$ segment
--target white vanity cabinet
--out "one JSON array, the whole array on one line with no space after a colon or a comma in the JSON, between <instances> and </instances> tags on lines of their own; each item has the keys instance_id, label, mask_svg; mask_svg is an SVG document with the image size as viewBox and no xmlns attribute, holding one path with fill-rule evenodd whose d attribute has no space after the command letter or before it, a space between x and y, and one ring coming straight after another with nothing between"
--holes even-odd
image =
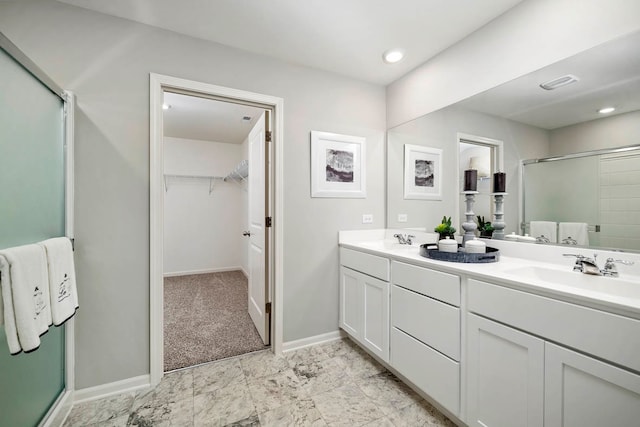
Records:
<instances>
[{"instance_id":1,"label":"white vanity cabinet","mask_svg":"<svg viewBox=\"0 0 640 427\"><path fill-rule=\"evenodd\" d=\"M503 426L587 427L592 426L623 426L640 425L640 376L637 372L640 361L637 352L640 340L640 321L633 319L476 280L469 279L467 291L468 312L466 316L467 338L467 423L472 426L498 427ZM571 346L573 351L562 346Z\"/></svg>"},{"instance_id":2,"label":"white vanity cabinet","mask_svg":"<svg viewBox=\"0 0 640 427\"><path fill-rule=\"evenodd\" d=\"M640 323L635 305L610 308L610 301L584 298L583 292L566 292L568 285L546 287L487 266L446 265L430 260L421 260L408 248L394 249L393 245L379 244L380 250L370 249L376 245L347 244L340 247L340 327L371 354L375 355L391 370L407 381L460 425L491 427L615 427L640 426Z\"/></svg>"},{"instance_id":3,"label":"white vanity cabinet","mask_svg":"<svg viewBox=\"0 0 640 427\"><path fill-rule=\"evenodd\" d=\"M383 361L389 362L389 259L348 249L340 248L340 301L339 324L342 329Z\"/></svg>"},{"instance_id":4,"label":"white vanity cabinet","mask_svg":"<svg viewBox=\"0 0 640 427\"><path fill-rule=\"evenodd\" d=\"M455 275L394 261L392 265L391 314L391 346L390 365L415 385L456 416L460 411L460 357L461 353L460 336L460 277Z\"/></svg>"}]
</instances>

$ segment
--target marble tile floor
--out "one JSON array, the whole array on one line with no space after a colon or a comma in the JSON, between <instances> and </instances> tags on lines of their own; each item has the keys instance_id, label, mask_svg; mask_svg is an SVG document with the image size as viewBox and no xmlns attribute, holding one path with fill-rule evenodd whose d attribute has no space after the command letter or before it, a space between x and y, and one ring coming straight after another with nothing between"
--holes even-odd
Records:
<instances>
[{"instance_id":1,"label":"marble tile floor","mask_svg":"<svg viewBox=\"0 0 640 427\"><path fill-rule=\"evenodd\" d=\"M299 350L277 357L267 350L168 373L157 387L145 392L122 394L100 400L76 404L63 426L67 427L90 426L94 427L153 426L409 426L453 426L455 425L347 338Z\"/></svg>"}]
</instances>

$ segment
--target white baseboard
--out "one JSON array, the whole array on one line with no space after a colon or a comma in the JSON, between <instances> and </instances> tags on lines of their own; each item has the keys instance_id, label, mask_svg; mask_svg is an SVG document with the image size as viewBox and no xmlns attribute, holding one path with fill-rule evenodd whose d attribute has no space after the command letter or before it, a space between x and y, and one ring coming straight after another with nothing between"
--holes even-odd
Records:
<instances>
[{"instance_id":1,"label":"white baseboard","mask_svg":"<svg viewBox=\"0 0 640 427\"><path fill-rule=\"evenodd\" d=\"M312 346L341 339L347 335L340 330L336 330L336 331L296 340L283 343L283 353L284 353Z\"/></svg>"},{"instance_id":2,"label":"white baseboard","mask_svg":"<svg viewBox=\"0 0 640 427\"><path fill-rule=\"evenodd\" d=\"M150 375L147 374L97 386L76 390L74 394L74 403L78 403L91 401L119 394L129 392L139 391L151 387L150 379Z\"/></svg>"},{"instance_id":3,"label":"white baseboard","mask_svg":"<svg viewBox=\"0 0 640 427\"><path fill-rule=\"evenodd\" d=\"M234 271L239 270L246 274L241 266L233 266L231 267L225 267L209 269L198 270L184 271L164 273L163 276L166 277L175 277L179 276L192 275L212 273L221 272Z\"/></svg>"},{"instance_id":4,"label":"white baseboard","mask_svg":"<svg viewBox=\"0 0 640 427\"><path fill-rule=\"evenodd\" d=\"M247 279L249 278L249 274L247 270L246 271L243 267L239 268L241 269L241 271Z\"/></svg>"}]
</instances>

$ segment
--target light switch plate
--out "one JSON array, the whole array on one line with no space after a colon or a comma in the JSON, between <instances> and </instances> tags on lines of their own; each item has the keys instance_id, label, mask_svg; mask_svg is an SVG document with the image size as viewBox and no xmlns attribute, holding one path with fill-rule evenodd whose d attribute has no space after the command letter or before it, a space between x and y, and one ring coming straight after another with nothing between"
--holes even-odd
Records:
<instances>
[{"instance_id":1,"label":"light switch plate","mask_svg":"<svg viewBox=\"0 0 640 427\"><path fill-rule=\"evenodd\" d=\"M400 223L406 223L408 219L408 218L407 214L398 214L397 221Z\"/></svg>"},{"instance_id":2,"label":"light switch plate","mask_svg":"<svg viewBox=\"0 0 640 427\"><path fill-rule=\"evenodd\" d=\"M365 224L369 224L373 223L373 215L371 214L363 214L362 217L362 223Z\"/></svg>"}]
</instances>

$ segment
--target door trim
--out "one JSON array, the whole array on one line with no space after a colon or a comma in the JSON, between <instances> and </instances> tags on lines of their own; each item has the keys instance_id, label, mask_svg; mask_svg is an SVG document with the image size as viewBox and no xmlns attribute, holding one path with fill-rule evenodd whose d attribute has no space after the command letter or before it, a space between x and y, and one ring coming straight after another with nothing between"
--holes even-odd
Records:
<instances>
[{"instance_id":1,"label":"door trim","mask_svg":"<svg viewBox=\"0 0 640 427\"><path fill-rule=\"evenodd\" d=\"M163 273L162 269L163 257L164 192L163 188L162 105L163 93L165 89L183 90L206 95L222 97L234 100L259 103L273 108L273 125L274 137L270 146L272 166L269 178L273 184L273 190L268 198L268 202L272 208L270 214L273 218L272 239L269 246L269 251L272 255L271 261L272 319L271 329L272 351L276 354L282 354L283 334L283 196L282 192L284 171L283 166L283 102L282 98L158 74L150 73L150 257L150 338L149 349L151 386L157 385L163 377Z\"/></svg>"}]
</instances>

